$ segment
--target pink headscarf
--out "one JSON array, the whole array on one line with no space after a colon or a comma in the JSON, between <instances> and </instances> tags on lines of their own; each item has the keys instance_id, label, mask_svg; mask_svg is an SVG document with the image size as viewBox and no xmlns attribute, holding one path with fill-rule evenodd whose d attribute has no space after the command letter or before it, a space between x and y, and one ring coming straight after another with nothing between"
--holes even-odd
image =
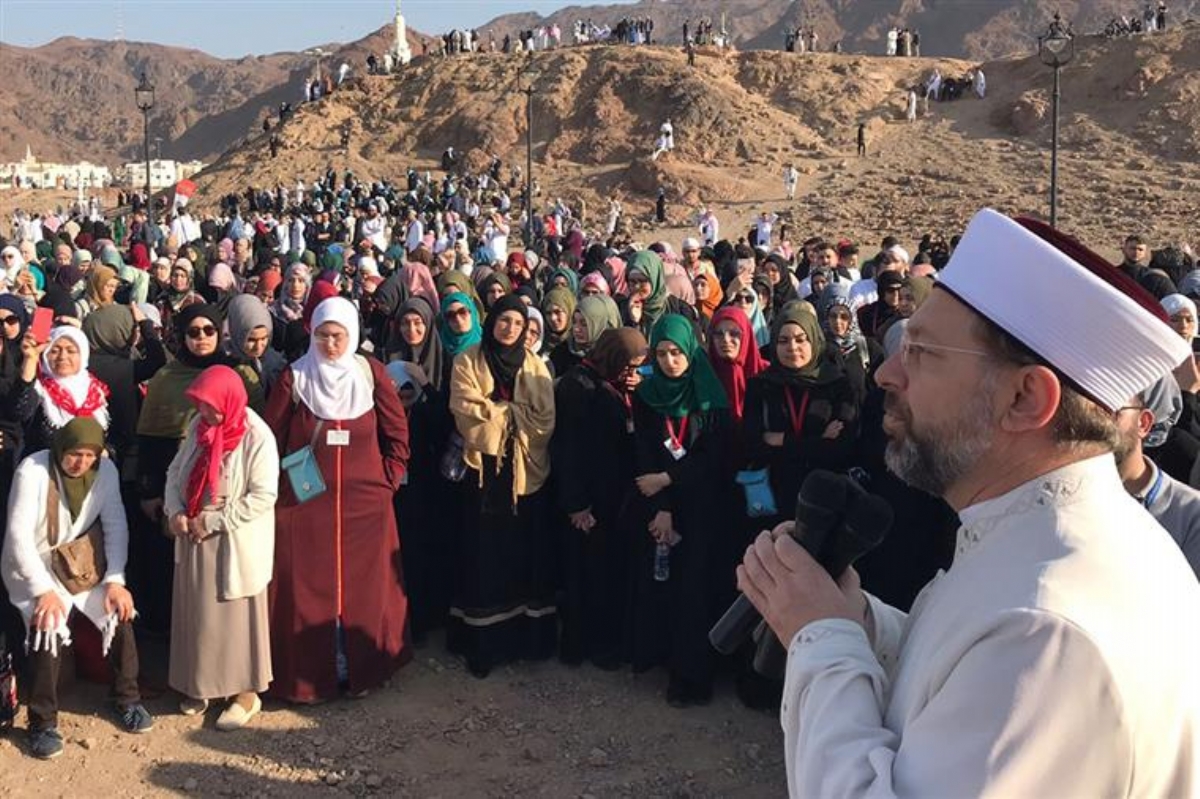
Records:
<instances>
[{"instance_id":1,"label":"pink headscarf","mask_svg":"<svg viewBox=\"0 0 1200 799\"><path fill-rule=\"evenodd\" d=\"M694 287L684 268L675 261L670 261L664 261L664 270L668 292L672 295L692 306L696 305Z\"/></svg>"},{"instance_id":2,"label":"pink headscarf","mask_svg":"<svg viewBox=\"0 0 1200 799\"><path fill-rule=\"evenodd\" d=\"M609 266L613 278L611 288L615 294L628 295L628 289L625 276L626 270L626 262L619 257L614 255L604 262Z\"/></svg>"},{"instance_id":3,"label":"pink headscarf","mask_svg":"<svg viewBox=\"0 0 1200 799\"><path fill-rule=\"evenodd\" d=\"M401 269L399 273L399 279L408 291L410 297L419 296L429 302L431 308L440 308L440 303L435 282L428 267L420 262L408 262Z\"/></svg>"},{"instance_id":4,"label":"pink headscarf","mask_svg":"<svg viewBox=\"0 0 1200 799\"><path fill-rule=\"evenodd\" d=\"M235 250L234 242L229 238L224 238L218 244L218 254L219 260L228 264L234 262Z\"/></svg>"},{"instance_id":5,"label":"pink headscarf","mask_svg":"<svg viewBox=\"0 0 1200 799\"><path fill-rule=\"evenodd\" d=\"M222 262L217 262L208 268L208 272L207 277L209 286L222 291L230 291L236 288L236 281L232 269L226 264Z\"/></svg>"},{"instance_id":6,"label":"pink headscarf","mask_svg":"<svg viewBox=\"0 0 1200 799\"><path fill-rule=\"evenodd\" d=\"M607 296L611 296L609 285L601 273L597 272L592 272L582 278L580 285L580 294L582 295L584 289L590 286L596 286L603 295Z\"/></svg>"}]
</instances>

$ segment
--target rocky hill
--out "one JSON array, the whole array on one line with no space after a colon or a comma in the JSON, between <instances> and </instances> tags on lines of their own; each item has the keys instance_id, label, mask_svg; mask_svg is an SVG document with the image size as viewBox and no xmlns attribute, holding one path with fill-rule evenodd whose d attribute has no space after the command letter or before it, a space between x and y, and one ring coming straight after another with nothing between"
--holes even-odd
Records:
<instances>
[{"instance_id":1,"label":"rocky hill","mask_svg":"<svg viewBox=\"0 0 1200 799\"><path fill-rule=\"evenodd\" d=\"M301 98L303 80L313 72L315 59L299 52L221 60L196 50L143 43L88 40L64 37L32 49L0 44L0 63L4 70L4 91L0 93L0 162L22 158L28 143L37 157L43 161L85 159L113 166L143 157L143 118L135 103L134 89L143 70L156 89L156 104L150 114L150 138L160 137L163 158L211 160L258 126L267 110ZM326 69L344 57L361 69L368 51L383 52L392 33L390 26L350 45L327 45ZM420 35L410 31L410 45L420 52Z\"/></svg>"},{"instance_id":2,"label":"rocky hill","mask_svg":"<svg viewBox=\"0 0 1200 799\"><path fill-rule=\"evenodd\" d=\"M1050 71L1033 57L987 62L989 96L932 104L914 125L903 121L904 92L936 67L947 77L963 76L973 64L966 61L756 52L729 54L702 52L694 70L677 49L608 46L564 49L535 56L534 147L537 177L547 193L582 197L595 209L615 193L632 209L646 211L659 187L666 188L679 221L703 204L716 204L739 218L764 205L850 234L926 224L953 231L979 206L989 204L1014 212L1045 213L1047 193ZM1179 240L1192 234L1200 209L1200 25L1157 36L1114 41L1080 38L1077 59L1063 71L1061 220L1094 240L1135 224ZM433 168L444 147L453 146L481 164L491 152L523 164L525 156L525 96L517 87L522 58L498 54L418 63L399 78L371 78L301 110L281 131L284 147L277 159L265 158L265 141L254 139L219 160L199 178L202 202L249 185L272 186L334 166L370 178L399 179L410 164ZM778 175L786 162L794 162L804 175L802 199L783 205ZM669 116L675 125L677 149L656 162L648 159L659 124ZM868 126L871 158L853 158L856 125ZM339 133L347 123L352 129L349 151L343 154Z\"/></svg>"},{"instance_id":3,"label":"rocky hill","mask_svg":"<svg viewBox=\"0 0 1200 799\"><path fill-rule=\"evenodd\" d=\"M151 115L151 136L160 138L163 157L209 160L257 129L267 111L300 98L302 82L315 68L313 56L288 53L223 60L192 50L149 44L61 38L35 49L0 44L0 64L4 65L5 91L0 94L0 161L22 157L27 143L44 160L84 158L114 166L142 155L142 117L134 105L133 88L142 69L159 89L158 103ZM1116 13L1134 11L1141 3L1130 0L643 0L634 4L572 6L545 17L533 12L502 16L480 29L484 41L548 22L557 22L568 36L571 24L581 18L612 24L624 16L651 16L656 22L656 39L679 44L684 20L708 16L719 25L722 15L740 50L781 50L784 28L800 24L816 28L823 50L842 40L848 53L882 53L884 33L891 24L920 29L923 55L986 59L1013 52L1028 53L1055 8L1074 21L1079 31L1098 29ZM346 60L361 73L368 53L380 54L391 45L392 25L384 25L349 45L325 45L330 65ZM1171 5L1172 22L1200 12L1200 0L1175 0ZM409 29L410 46L419 57L428 38Z\"/></svg>"},{"instance_id":4,"label":"rocky hill","mask_svg":"<svg viewBox=\"0 0 1200 799\"><path fill-rule=\"evenodd\" d=\"M555 22L567 33L577 19L590 19L599 24L614 24L623 17L651 17L655 22L655 37L664 43L681 44L683 23L707 17L720 27L722 15L738 49L782 49L785 28L801 25L817 30L820 49L827 49L840 40L848 52L883 54L886 31L892 24L921 31L923 55L987 60L1010 54L1030 52L1056 9L1081 32L1098 31L1116 15L1140 13L1143 4L1134 0L644 0L630 4L571 6L546 16L530 12L501 16L480 29L484 39ZM1172 23L1200 13L1200 0L1178 0L1169 4Z\"/></svg>"}]
</instances>

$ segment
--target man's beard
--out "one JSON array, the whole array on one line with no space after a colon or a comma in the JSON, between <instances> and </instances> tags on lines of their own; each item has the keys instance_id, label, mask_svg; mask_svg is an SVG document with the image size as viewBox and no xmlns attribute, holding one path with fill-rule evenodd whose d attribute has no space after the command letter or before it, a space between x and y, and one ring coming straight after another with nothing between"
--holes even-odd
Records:
<instances>
[{"instance_id":1,"label":"man's beard","mask_svg":"<svg viewBox=\"0 0 1200 799\"><path fill-rule=\"evenodd\" d=\"M985 378L982 386L962 408L958 416L939 429L918 430L914 425L911 410L892 394L886 395L885 408L894 417L902 422L903 431L890 434L885 456L886 465L896 476L911 486L936 496L944 497L947 491L975 468L992 444L996 429L991 399L993 393L990 378Z\"/></svg>"}]
</instances>

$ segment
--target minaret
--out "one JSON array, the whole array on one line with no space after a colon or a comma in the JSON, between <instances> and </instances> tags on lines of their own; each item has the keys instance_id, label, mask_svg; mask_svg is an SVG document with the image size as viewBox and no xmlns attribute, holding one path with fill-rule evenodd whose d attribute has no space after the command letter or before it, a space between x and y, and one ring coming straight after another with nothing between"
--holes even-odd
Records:
<instances>
[{"instance_id":1,"label":"minaret","mask_svg":"<svg viewBox=\"0 0 1200 799\"><path fill-rule=\"evenodd\" d=\"M395 24L396 40L394 52L398 65L406 65L411 61L412 53L407 41L406 24L401 9L401 0L396 0L396 7Z\"/></svg>"}]
</instances>

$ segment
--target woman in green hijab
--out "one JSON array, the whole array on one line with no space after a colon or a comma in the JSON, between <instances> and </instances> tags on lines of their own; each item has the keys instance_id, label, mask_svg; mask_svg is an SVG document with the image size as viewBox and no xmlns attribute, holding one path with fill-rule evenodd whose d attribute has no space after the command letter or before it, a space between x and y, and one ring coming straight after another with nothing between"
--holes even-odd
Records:
<instances>
[{"instance_id":1,"label":"woman in green hijab","mask_svg":"<svg viewBox=\"0 0 1200 799\"><path fill-rule=\"evenodd\" d=\"M577 301L575 293L565 287L553 287L547 291L539 306L546 324L544 349L551 351L562 342L569 339Z\"/></svg>"},{"instance_id":2,"label":"woman in green hijab","mask_svg":"<svg viewBox=\"0 0 1200 799\"><path fill-rule=\"evenodd\" d=\"M482 317L484 311L483 304L472 280L468 275L458 270L452 270L443 273L435 278L435 283L439 298L443 300L449 295L457 292L465 295L471 299L476 308L477 316Z\"/></svg>"},{"instance_id":3,"label":"woman in green hijab","mask_svg":"<svg viewBox=\"0 0 1200 799\"><path fill-rule=\"evenodd\" d=\"M11 601L21 615L28 631L28 709L29 749L36 758L49 759L62 753L64 737L59 733L57 685L60 666L59 649L71 640L68 621L73 614L87 619L99 631L103 649L115 673L113 691L122 725L131 733L148 732L154 722L141 703L138 687L138 659L131 623L134 613L134 599L124 585L129 537L117 468L103 453L105 442L103 428L92 418L78 416L56 430L49 449L36 452L24 459L15 473L8 513L5 584ZM105 556L92 587L64 584L51 567L53 548L91 537Z\"/></svg>"},{"instance_id":4,"label":"woman in green hijab","mask_svg":"<svg viewBox=\"0 0 1200 799\"><path fill-rule=\"evenodd\" d=\"M786 304L774 317L769 354L770 367L749 380L745 396L742 449L749 459L747 469L770 469L770 482L780 514L777 518L755 518L751 526L755 530L770 529L775 523L791 517L790 498L797 496L804 478L814 469L844 470L855 464L858 436L859 401L836 350L827 348L820 323L808 304L796 301Z\"/></svg>"},{"instance_id":5,"label":"woman in green hijab","mask_svg":"<svg viewBox=\"0 0 1200 799\"><path fill-rule=\"evenodd\" d=\"M641 314L636 326L649 339L658 320L666 313L681 315L693 324L698 336L698 314L694 308L681 299L670 294L668 290L664 266L659 256L651 250L643 250L634 254L627 267L626 274L630 303L641 303Z\"/></svg>"},{"instance_id":6,"label":"woman in green hijab","mask_svg":"<svg viewBox=\"0 0 1200 799\"><path fill-rule=\"evenodd\" d=\"M726 550L720 545L732 494L732 472L729 459L731 424L726 395L698 339L691 321L676 314L665 314L654 325L651 340L652 373L639 387L632 402L637 460L636 485L643 501L635 524L633 665L636 672L664 663L669 669L668 703L677 707L706 703L711 700L715 658L706 634L733 593L733 566L718 557Z\"/></svg>"},{"instance_id":7,"label":"woman in green hijab","mask_svg":"<svg viewBox=\"0 0 1200 799\"><path fill-rule=\"evenodd\" d=\"M565 319L567 328L560 333L560 339L550 352L550 362L555 375L562 376L582 361L604 330L620 327L620 314L615 303L607 296L585 297L577 304L575 298L564 288L551 289L543 304L547 329L552 330Z\"/></svg>"}]
</instances>

